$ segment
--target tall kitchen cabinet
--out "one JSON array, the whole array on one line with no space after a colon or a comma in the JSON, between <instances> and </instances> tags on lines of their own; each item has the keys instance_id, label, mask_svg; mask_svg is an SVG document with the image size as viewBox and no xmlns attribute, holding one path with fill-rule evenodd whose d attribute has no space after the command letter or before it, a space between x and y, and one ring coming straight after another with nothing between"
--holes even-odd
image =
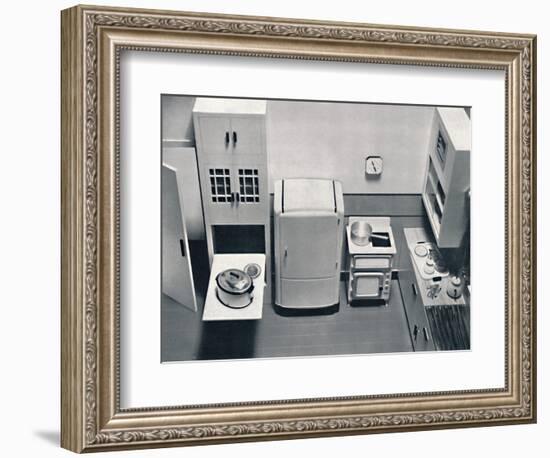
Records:
<instances>
[{"instance_id":1,"label":"tall kitchen cabinet","mask_svg":"<svg viewBox=\"0 0 550 458\"><path fill-rule=\"evenodd\" d=\"M440 107L435 109L429 149L426 177L422 197L435 240L439 248L456 248L460 247L469 224L470 161L471 145L471 124L470 119L463 108L449 107Z\"/></svg>"},{"instance_id":2,"label":"tall kitchen cabinet","mask_svg":"<svg viewBox=\"0 0 550 458\"><path fill-rule=\"evenodd\" d=\"M266 139L266 117L267 101L257 100L210 98L197 98L193 110L193 116L206 235L210 264L217 253L266 253L266 281L270 285L270 227L269 196ZM271 295L265 294L266 299Z\"/></svg>"}]
</instances>

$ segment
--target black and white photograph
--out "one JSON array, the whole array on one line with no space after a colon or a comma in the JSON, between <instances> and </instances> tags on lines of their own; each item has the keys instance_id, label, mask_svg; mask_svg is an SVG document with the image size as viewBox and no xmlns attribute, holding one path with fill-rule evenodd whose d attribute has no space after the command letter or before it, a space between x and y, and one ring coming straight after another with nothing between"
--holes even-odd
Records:
<instances>
[{"instance_id":1,"label":"black and white photograph","mask_svg":"<svg viewBox=\"0 0 550 458\"><path fill-rule=\"evenodd\" d=\"M482 453L499 458L541 457L548 448L550 425L548 385L550 351L547 279L550 273L550 186L543 180L550 168L550 137L544 128L550 118L550 92L539 82L550 81L550 29L544 2L463 1L445 7L440 0L376 2L302 2L294 0L95 0L90 3L33 0L3 3L2 142L0 189L2 196L2 413L5 457L63 458L83 453L110 458L366 458L475 458Z\"/></svg>"},{"instance_id":2,"label":"black and white photograph","mask_svg":"<svg viewBox=\"0 0 550 458\"><path fill-rule=\"evenodd\" d=\"M309 357L470 350L470 195L471 109L460 106L404 105L340 101L258 99L175 94L161 95L161 282L161 362L263 358Z\"/></svg>"}]
</instances>

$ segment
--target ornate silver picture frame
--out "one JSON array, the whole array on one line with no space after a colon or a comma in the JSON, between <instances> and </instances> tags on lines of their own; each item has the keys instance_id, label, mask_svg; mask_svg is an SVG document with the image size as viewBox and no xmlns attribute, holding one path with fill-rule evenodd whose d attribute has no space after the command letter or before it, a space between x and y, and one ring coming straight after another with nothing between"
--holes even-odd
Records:
<instances>
[{"instance_id":1,"label":"ornate silver picture frame","mask_svg":"<svg viewBox=\"0 0 550 458\"><path fill-rule=\"evenodd\" d=\"M530 35L405 27L86 6L76 6L61 12L62 112L61 174L62 220L61 359L62 363L61 446L79 452L276 439L525 423L536 422L536 36ZM120 349L120 157L120 57L127 50L136 52L181 53L327 61L504 71L505 77L505 187L502 194L505 201L505 272L504 387L461 391L350 395L284 400L258 400L253 402L135 408L121 408Z\"/></svg>"}]
</instances>

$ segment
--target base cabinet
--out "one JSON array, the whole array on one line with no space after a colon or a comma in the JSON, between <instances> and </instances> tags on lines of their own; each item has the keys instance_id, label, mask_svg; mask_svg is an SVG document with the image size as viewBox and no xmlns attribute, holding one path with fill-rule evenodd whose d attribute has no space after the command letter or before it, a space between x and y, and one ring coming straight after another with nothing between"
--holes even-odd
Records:
<instances>
[{"instance_id":1,"label":"base cabinet","mask_svg":"<svg viewBox=\"0 0 550 458\"><path fill-rule=\"evenodd\" d=\"M409 270L399 271L399 284L406 315L412 344L414 351L434 351L435 347L425 310L420 295L413 272Z\"/></svg>"}]
</instances>

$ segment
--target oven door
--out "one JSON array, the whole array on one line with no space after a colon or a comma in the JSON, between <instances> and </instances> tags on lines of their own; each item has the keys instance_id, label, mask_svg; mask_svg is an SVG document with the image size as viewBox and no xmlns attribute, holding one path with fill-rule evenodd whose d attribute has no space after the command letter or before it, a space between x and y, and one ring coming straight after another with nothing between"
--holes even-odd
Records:
<instances>
[{"instance_id":1,"label":"oven door","mask_svg":"<svg viewBox=\"0 0 550 458\"><path fill-rule=\"evenodd\" d=\"M351 295L352 299L378 299L382 297L383 290L384 274L379 272L356 272L352 274L351 285Z\"/></svg>"}]
</instances>

